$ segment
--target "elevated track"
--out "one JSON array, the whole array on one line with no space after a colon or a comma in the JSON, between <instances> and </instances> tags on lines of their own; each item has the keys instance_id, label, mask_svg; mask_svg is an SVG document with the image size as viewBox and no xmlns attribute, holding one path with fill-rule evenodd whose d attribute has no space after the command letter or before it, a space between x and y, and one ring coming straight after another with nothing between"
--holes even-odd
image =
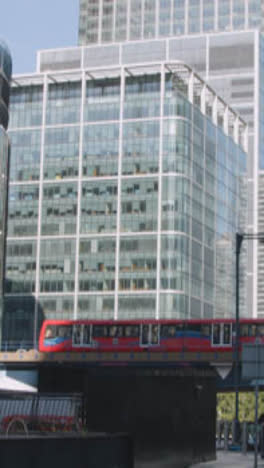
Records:
<instances>
[{"instance_id":1,"label":"elevated track","mask_svg":"<svg viewBox=\"0 0 264 468\"><path fill-rule=\"evenodd\" d=\"M234 354L233 350L226 352L175 352L163 353L147 350L139 352L85 352L41 353L35 349L27 350L20 349L14 352L0 352L0 363L7 363L39 364L44 363L82 363L93 364L102 363L130 365L147 363L151 365L155 363L163 366L184 363L200 364L215 363L226 363L232 364L234 360Z\"/></svg>"}]
</instances>

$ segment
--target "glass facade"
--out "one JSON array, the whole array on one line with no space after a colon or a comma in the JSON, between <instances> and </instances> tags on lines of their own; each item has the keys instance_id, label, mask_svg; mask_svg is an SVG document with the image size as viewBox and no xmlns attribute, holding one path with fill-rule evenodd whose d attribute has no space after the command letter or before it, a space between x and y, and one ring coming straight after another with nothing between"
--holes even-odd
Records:
<instances>
[{"instance_id":1,"label":"glass facade","mask_svg":"<svg viewBox=\"0 0 264 468\"><path fill-rule=\"evenodd\" d=\"M133 0L81 0L80 5L79 30L79 44L83 45L95 43L101 43L125 41L167 37L186 34L193 34L209 32L218 32L256 28L263 29L263 0Z\"/></svg>"},{"instance_id":2,"label":"glass facade","mask_svg":"<svg viewBox=\"0 0 264 468\"><path fill-rule=\"evenodd\" d=\"M180 69L172 62L165 67L161 64L149 69L139 66L133 70L123 67L102 78L101 70L74 74L74 78L54 83L46 73L37 87L31 82L15 88L10 100L13 111L10 135L13 144L11 153L5 299L5 339L9 347L19 339L16 321L21 328L20 340L34 345L42 318L81 318L108 319L229 317L233 315L234 293L234 272L229 260L233 254L233 243L240 218L239 213L242 201L241 188L246 168L246 130L243 121L230 110L223 112L221 101L214 95L214 113L205 93L197 93L197 89L209 91L204 82L184 64ZM104 2L105 35L115 14L112 2ZM23 113L31 115L33 102L38 102L33 112L39 112L39 121L27 121L26 128L20 124ZM168 3L160 2L164 31L167 23ZM144 25L151 35L150 24L153 12L149 3L149 20ZM193 80L199 82L200 88L192 86ZM39 99L29 101L27 97L35 95ZM33 313L33 324L27 325ZM26 109L16 104L25 102ZM36 304L32 307L32 295Z\"/></svg>"}]
</instances>

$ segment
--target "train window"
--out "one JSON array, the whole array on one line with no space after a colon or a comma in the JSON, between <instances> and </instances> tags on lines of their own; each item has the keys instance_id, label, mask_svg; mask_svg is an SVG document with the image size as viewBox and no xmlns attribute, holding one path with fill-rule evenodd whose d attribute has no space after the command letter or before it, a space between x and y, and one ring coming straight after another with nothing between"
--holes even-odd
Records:
<instances>
[{"instance_id":1,"label":"train window","mask_svg":"<svg viewBox=\"0 0 264 468\"><path fill-rule=\"evenodd\" d=\"M143 325L142 327L142 331L141 342L143 345L147 345L149 342L149 325Z\"/></svg>"},{"instance_id":2,"label":"train window","mask_svg":"<svg viewBox=\"0 0 264 468\"><path fill-rule=\"evenodd\" d=\"M138 337L139 335L139 326L137 325L128 325L124 327L125 329L125 336L128 337Z\"/></svg>"},{"instance_id":3,"label":"train window","mask_svg":"<svg viewBox=\"0 0 264 468\"><path fill-rule=\"evenodd\" d=\"M45 331L45 339L52 339L56 337L57 335L57 327L54 325L51 325L47 326L47 327Z\"/></svg>"},{"instance_id":4,"label":"train window","mask_svg":"<svg viewBox=\"0 0 264 468\"><path fill-rule=\"evenodd\" d=\"M260 323L257 328L258 328L258 335L260 336L264 336L264 325L260 325Z\"/></svg>"},{"instance_id":5,"label":"train window","mask_svg":"<svg viewBox=\"0 0 264 468\"><path fill-rule=\"evenodd\" d=\"M160 333L162 338L172 338L176 336L179 332L183 332L185 328L185 326L182 322L181 324L173 325L162 325L161 327L161 331Z\"/></svg>"},{"instance_id":6,"label":"train window","mask_svg":"<svg viewBox=\"0 0 264 468\"><path fill-rule=\"evenodd\" d=\"M113 325L109 327L109 336L112 337L116 337L118 338L123 337L124 332L123 327L122 325Z\"/></svg>"},{"instance_id":7,"label":"train window","mask_svg":"<svg viewBox=\"0 0 264 468\"><path fill-rule=\"evenodd\" d=\"M190 333L190 331L192 332L196 332L200 333L201 331L201 324L197 324L189 323L187 325L187 329Z\"/></svg>"},{"instance_id":8,"label":"train window","mask_svg":"<svg viewBox=\"0 0 264 468\"><path fill-rule=\"evenodd\" d=\"M242 324L240 327L240 335L241 337L245 337L249 336L249 328L248 324Z\"/></svg>"},{"instance_id":9,"label":"train window","mask_svg":"<svg viewBox=\"0 0 264 468\"><path fill-rule=\"evenodd\" d=\"M68 339L71 338L72 332L72 326L70 325L59 325L57 328L57 335L62 338Z\"/></svg>"},{"instance_id":10,"label":"train window","mask_svg":"<svg viewBox=\"0 0 264 468\"><path fill-rule=\"evenodd\" d=\"M232 339L231 330L231 324L223 324L223 344L226 345L230 345L231 343L231 337Z\"/></svg>"},{"instance_id":11,"label":"train window","mask_svg":"<svg viewBox=\"0 0 264 468\"><path fill-rule=\"evenodd\" d=\"M97 338L108 337L108 327L104 325L94 325L93 328L93 337Z\"/></svg>"},{"instance_id":12,"label":"train window","mask_svg":"<svg viewBox=\"0 0 264 468\"><path fill-rule=\"evenodd\" d=\"M78 324L74 324L73 327L73 335L72 339L74 347L75 346L79 346L81 345L82 333L82 325Z\"/></svg>"},{"instance_id":13,"label":"train window","mask_svg":"<svg viewBox=\"0 0 264 468\"><path fill-rule=\"evenodd\" d=\"M160 333L162 338L167 338L168 336L169 326L165 325L163 325L162 324Z\"/></svg>"},{"instance_id":14,"label":"train window","mask_svg":"<svg viewBox=\"0 0 264 468\"><path fill-rule=\"evenodd\" d=\"M83 344L90 344L90 340L91 336L90 331L90 325L83 325Z\"/></svg>"},{"instance_id":15,"label":"train window","mask_svg":"<svg viewBox=\"0 0 264 468\"><path fill-rule=\"evenodd\" d=\"M250 330L249 336L253 336L253 337L257 336L257 325L255 324L254 324L250 325L250 327L249 332Z\"/></svg>"},{"instance_id":16,"label":"train window","mask_svg":"<svg viewBox=\"0 0 264 468\"><path fill-rule=\"evenodd\" d=\"M159 338L158 333L159 329L158 325L152 325L151 328L151 344L158 344L159 342Z\"/></svg>"},{"instance_id":17,"label":"train window","mask_svg":"<svg viewBox=\"0 0 264 468\"><path fill-rule=\"evenodd\" d=\"M220 324L213 324L213 345L220 345L221 341L221 328Z\"/></svg>"},{"instance_id":18,"label":"train window","mask_svg":"<svg viewBox=\"0 0 264 468\"><path fill-rule=\"evenodd\" d=\"M177 332L178 326L172 325L162 325L161 328L161 334L162 338L171 338L175 337Z\"/></svg>"},{"instance_id":19,"label":"train window","mask_svg":"<svg viewBox=\"0 0 264 468\"><path fill-rule=\"evenodd\" d=\"M211 333L211 326L208 324L204 325L201 325L201 333L203 336L210 337Z\"/></svg>"}]
</instances>

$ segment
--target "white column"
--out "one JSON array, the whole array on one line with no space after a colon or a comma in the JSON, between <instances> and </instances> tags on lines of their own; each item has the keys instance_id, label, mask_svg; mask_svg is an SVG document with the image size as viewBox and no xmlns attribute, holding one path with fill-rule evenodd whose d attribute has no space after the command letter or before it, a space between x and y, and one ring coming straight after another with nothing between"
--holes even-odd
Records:
<instances>
[{"instance_id":1,"label":"white column","mask_svg":"<svg viewBox=\"0 0 264 468\"><path fill-rule=\"evenodd\" d=\"M156 0L156 16L155 33L155 37L158 38L159 36L159 23L160 7L160 0Z\"/></svg>"},{"instance_id":2,"label":"white column","mask_svg":"<svg viewBox=\"0 0 264 468\"><path fill-rule=\"evenodd\" d=\"M37 240L36 251L36 272L35 301L34 326L34 348L36 348L38 341L37 333L38 319L38 302L40 290L40 264L41 230L42 214L43 192L43 183L44 161L44 152L45 136L46 114L46 108L48 88L48 77L45 73L43 84L43 100L42 117L41 140L40 165L39 193L38 214Z\"/></svg>"},{"instance_id":3,"label":"white column","mask_svg":"<svg viewBox=\"0 0 264 468\"><path fill-rule=\"evenodd\" d=\"M113 14L112 31L112 41L116 42L116 17L117 5L117 1L115 0L113 2Z\"/></svg>"},{"instance_id":4,"label":"white column","mask_svg":"<svg viewBox=\"0 0 264 468\"><path fill-rule=\"evenodd\" d=\"M159 163L158 186L158 208L157 239L157 257L156 296L156 320L160 319L160 276L161 248L161 231L162 223L161 225L162 217L162 167L163 145L163 129L164 107L165 83L165 68L163 63L161 68L160 107L160 122L159 145Z\"/></svg>"},{"instance_id":5,"label":"white column","mask_svg":"<svg viewBox=\"0 0 264 468\"><path fill-rule=\"evenodd\" d=\"M233 137L236 144L239 144L239 119L236 115L234 125L234 133Z\"/></svg>"},{"instance_id":6,"label":"white column","mask_svg":"<svg viewBox=\"0 0 264 468\"><path fill-rule=\"evenodd\" d=\"M245 29L248 29L249 27L249 4L248 0L245 0Z\"/></svg>"},{"instance_id":7,"label":"white column","mask_svg":"<svg viewBox=\"0 0 264 468\"><path fill-rule=\"evenodd\" d=\"M79 281L79 255L80 233L81 209L82 187L82 173L83 151L83 136L84 130L83 126L84 122L84 108L85 104L86 84L86 76L84 70L82 73L81 89L82 87L81 94L80 123L79 146L79 157L78 180L78 187L77 210L76 237L75 256L75 282L74 305L74 310L73 319L76 320L78 316L78 303Z\"/></svg>"},{"instance_id":8,"label":"white column","mask_svg":"<svg viewBox=\"0 0 264 468\"><path fill-rule=\"evenodd\" d=\"M131 19L131 0L127 0L128 5L127 6L127 23L126 27L127 27L126 35L126 39L128 40L130 39L130 35Z\"/></svg>"},{"instance_id":9,"label":"white column","mask_svg":"<svg viewBox=\"0 0 264 468\"><path fill-rule=\"evenodd\" d=\"M255 41L254 60L255 66L254 101L254 112L255 134L254 148L253 181L253 191L254 189L253 198L253 208L252 206L254 216L253 223L253 232L258 232L258 191L259 169L259 124L260 110L259 106L260 96L260 91L259 93L260 85L259 80L260 76L260 72L259 65L260 60L259 51L260 53L259 44L260 35L259 31L255 31ZM253 312L253 318L256 318L258 314L257 306L258 292L258 243L256 240L253 244L253 302L252 306Z\"/></svg>"},{"instance_id":10,"label":"white column","mask_svg":"<svg viewBox=\"0 0 264 468\"><path fill-rule=\"evenodd\" d=\"M98 43L100 44L102 41L102 20L103 4L103 0L99 0L99 11L98 28Z\"/></svg>"},{"instance_id":11,"label":"white column","mask_svg":"<svg viewBox=\"0 0 264 468\"><path fill-rule=\"evenodd\" d=\"M206 114L206 86L207 85L203 84L201 94L201 111L205 116Z\"/></svg>"},{"instance_id":12,"label":"white column","mask_svg":"<svg viewBox=\"0 0 264 468\"><path fill-rule=\"evenodd\" d=\"M224 111L223 120L223 127L224 131L228 136L229 134L229 127L228 123L229 117L229 110L227 106L226 106Z\"/></svg>"},{"instance_id":13,"label":"white column","mask_svg":"<svg viewBox=\"0 0 264 468\"><path fill-rule=\"evenodd\" d=\"M170 36L173 36L173 0L170 0L171 4L170 2Z\"/></svg>"},{"instance_id":14,"label":"white column","mask_svg":"<svg viewBox=\"0 0 264 468\"><path fill-rule=\"evenodd\" d=\"M121 67L120 78L120 103L119 126L119 145L118 166L117 199L117 208L116 231L116 242L115 265L115 298L114 319L117 320L118 318L118 302L119 280L119 276L120 238L120 229L121 207L121 197L122 165L123 143L123 114L125 91L125 68Z\"/></svg>"},{"instance_id":15,"label":"white column","mask_svg":"<svg viewBox=\"0 0 264 468\"><path fill-rule=\"evenodd\" d=\"M185 34L188 34L189 26L188 21L189 5L189 0L185 0Z\"/></svg>"},{"instance_id":16,"label":"white column","mask_svg":"<svg viewBox=\"0 0 264 468\"><path fill-rule=\"evenodd\" d=\"M215 126L216 125L217 127L218 123L218 99L216 95L215 95L213 103L212 114L212 120Z\"/></svg>"},{"instance_id":17,"label":"white column","mask_svg":"<svg viewBox=\"0 0 264 468\"><path fill-rule=\"evenodd\" d=\"M194 74L195 73L191 72L189 77L188 84L188 99L193 105L194 93Z\"/></svg>"},{"instance_id":18,"label":"white column","mask_svg":"<svg viewBox=\"0 0 264 468\"><path fill-rule=\"evenodd\" d=\"M144 39L144 24L145 8L145 0L141 0L141 33L140 38Z\"/></svg>"}]
</instances>

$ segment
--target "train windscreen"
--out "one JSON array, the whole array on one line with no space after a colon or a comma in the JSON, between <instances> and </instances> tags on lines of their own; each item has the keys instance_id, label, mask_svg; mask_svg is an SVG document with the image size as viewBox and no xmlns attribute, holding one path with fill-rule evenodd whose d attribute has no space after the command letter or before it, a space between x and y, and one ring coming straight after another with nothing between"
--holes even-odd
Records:
<instances>
[{"instance_id":1,"label":"train windscreen","mask_svg":"<svg viewBox=\"0 0 264 468\"><path fill-rule=\"evenodd\" d=\"M44 345L47 346L54 346L61 343L72 339L72 326L70 325L49 325L49 323L46 327L45 331L44 340Z\"/></svg>"}]
</instances>

